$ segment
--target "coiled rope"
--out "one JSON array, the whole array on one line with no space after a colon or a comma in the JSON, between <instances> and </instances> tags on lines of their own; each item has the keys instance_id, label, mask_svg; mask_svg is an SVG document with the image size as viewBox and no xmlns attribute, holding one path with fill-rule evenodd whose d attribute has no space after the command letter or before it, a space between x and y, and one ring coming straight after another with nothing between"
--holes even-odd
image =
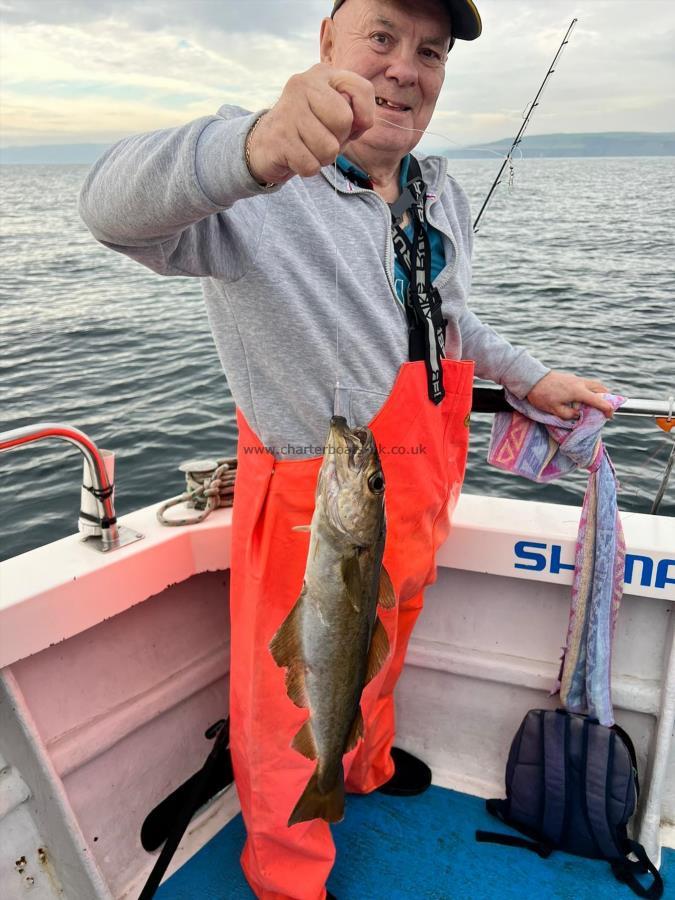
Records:
<instances>
[{"instance_id":1,"label":"coiled rope","mask_svg":"<svg viewBox=\"0 0 675 900\"><path fill-rule=\"evenodd\" d=\"M181 526L202 522L215 508L232 506L233 502L237 461L235 457L214 460L200 460L185 462L179 467L186 475L186 491L180 495L172 498L163 503L157 511L157 518L160 523L167 526ZM188 508L198 510L197 515L178 518L166 518L164 514L168 509L184 502Z\"/></svg>"}]
</instances>

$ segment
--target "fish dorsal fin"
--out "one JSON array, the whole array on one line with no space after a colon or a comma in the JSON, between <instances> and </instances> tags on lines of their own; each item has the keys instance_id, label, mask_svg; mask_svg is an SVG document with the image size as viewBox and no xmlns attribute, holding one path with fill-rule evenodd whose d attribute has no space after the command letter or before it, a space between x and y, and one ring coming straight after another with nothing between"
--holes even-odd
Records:
<instances>
[{"instance_id":1,"label":"fish dorsal fin","mask_svg":"<svg viewBox=\"0 0 675 900\"><path fill-rule=\"evenodd\" d=\"M360 706L359 706L351 729L347 741L345 748L345 754L355 748L360 738L362 738L364 733L364 724L363 717Z\"/></svg>"},{"instance_id":2,"label":"fish dorsal fin","mask_svg":"<svg viewBox=\"0 0 675 900\"><path fill-rule=\"evenodd\" d=\"M376 622L370 644L365 684L371 681L380 671L389 653L390 646L386 631L379 618L376 618Z\"/></svg>"},{"instance_id":3,"label":"fish dorsal fin","mask_svg":"<svg viewBox=\"0 0 675 900\"><path fill-rule=\"evenodd\" d=\"M382 565L381 570L378 592L378 603L385 609L391 609L396 607L396 596L391 579L385 567Z\"/></svg>"},{"instance_id":4,"label":"fish dorsal fin","mask_svg":"<svg viewBox=\"0 0 675 900\"><path fill-rule=\"evenodd\" d=\"M318 758L318 750L310 719L308 719L294 737L291 746L298 752L310 760L314 760Z\"/></svg>"},{"instance_id":5,"label":"fish dorsal fin","mask_svg":"<svg viewBox=\"0 0 675 900\"><path fill-rule=\"evenodd\" d=\"M303 583L301 594L291 610L280 626L270 642L269 649L278 667L289 667L295 664L303 665L303 655L301 643L300 612L304 599L306 587Z\"/></svg>"},{"instance_id":6,"label":"fish dorsal fin","mask_svg":"<svg viewBox=\"0 0 675 900\"><path fill-rule=\"evenodd\" d=\"M294 526L290 529L294 532L310 532L311 530L311 525L296 525L298 526Z\"/></svg>"},{"instance_id":7,"label":"fish dorsal fin","mask_svg":"<svg viewBox=\"0 0 675 900\"><path fill-rule=\"evenodd\" d=\"M360 612L361 606L362 583L359 562L357 556L353 555L346 558L342 561L342 574L346 589L348 598L351 605L355 612Z\"/></svg>"}]
</instances>

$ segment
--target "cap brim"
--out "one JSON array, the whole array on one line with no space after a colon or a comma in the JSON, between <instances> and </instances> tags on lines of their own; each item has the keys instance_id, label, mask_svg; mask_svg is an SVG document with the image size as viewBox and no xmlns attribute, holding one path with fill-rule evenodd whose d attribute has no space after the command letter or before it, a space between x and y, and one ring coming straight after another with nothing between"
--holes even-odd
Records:
<instances>
[{"instance_id":1,"label":"cap brim","mask_svg":"<svg viewBox=\"0 0 675 900\"><path fill-rule=\"evenodd\" d=\"M482 31L482 21L473 0L443 0L450 13L452 25L452 39L473 40L479 37ZM332 13L333 15L345 0L336 0Z\"/></svg>"},{"instance_id":2,"label":"cap brim","mask_svg":"<svg viewBox=\"0 0 675 900\"><path fill-rule=\"evenodd\" d=\"M482 31L482 21L473 0L445 0L445 4L450 12L452 27L452 36L457 39L464 40L473 40L479 37Z\"/></svg>"}]
</instances>

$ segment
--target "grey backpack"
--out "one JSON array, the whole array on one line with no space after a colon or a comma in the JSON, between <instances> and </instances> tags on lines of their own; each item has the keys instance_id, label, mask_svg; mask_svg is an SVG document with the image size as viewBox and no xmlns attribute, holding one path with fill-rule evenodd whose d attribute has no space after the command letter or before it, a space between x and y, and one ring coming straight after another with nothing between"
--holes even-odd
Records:
<instances>
[{"instance_id":1,"label":"grey backpack","mask_svg":"<svg viewBox=\"0 0 675 900\"><path fill-rule=\"evenodd\" d=\"M607 727L590 718L562 710L534 709L527 713L512 742L506 769L506 800L487 800L487 809L492 815L526 835L530 840L492 832L476 831L476 840L526 848L546 858L555 848L584 857L604 859L610 862L615 877L629 886L637 896L658 900L664 891L661 876L641 845L628 837L627 825L636 808L639 789L635 751L629 737L619 726ZM649 873L653 876L652 884L645 888L635 876ZM637 861L629 859L631 853Z\"/></svg>"}]
</instances>

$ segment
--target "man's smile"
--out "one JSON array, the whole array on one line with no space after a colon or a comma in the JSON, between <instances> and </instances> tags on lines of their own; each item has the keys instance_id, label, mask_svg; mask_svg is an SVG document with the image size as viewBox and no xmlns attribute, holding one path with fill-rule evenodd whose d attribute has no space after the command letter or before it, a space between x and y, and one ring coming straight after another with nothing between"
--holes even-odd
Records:
<instances>
[{"instance_id":1,"label":"man's smile","mask_svg":"<svg viewBox=\"0 0 675 900\"><path fill-rule=\"evenodd\" d=\"M406 105L401 104L397 104L384 98L378 95L375 99L378 106L389 109L397 111L410 111L411 107Z\"/></svg>"}]
</instances>

